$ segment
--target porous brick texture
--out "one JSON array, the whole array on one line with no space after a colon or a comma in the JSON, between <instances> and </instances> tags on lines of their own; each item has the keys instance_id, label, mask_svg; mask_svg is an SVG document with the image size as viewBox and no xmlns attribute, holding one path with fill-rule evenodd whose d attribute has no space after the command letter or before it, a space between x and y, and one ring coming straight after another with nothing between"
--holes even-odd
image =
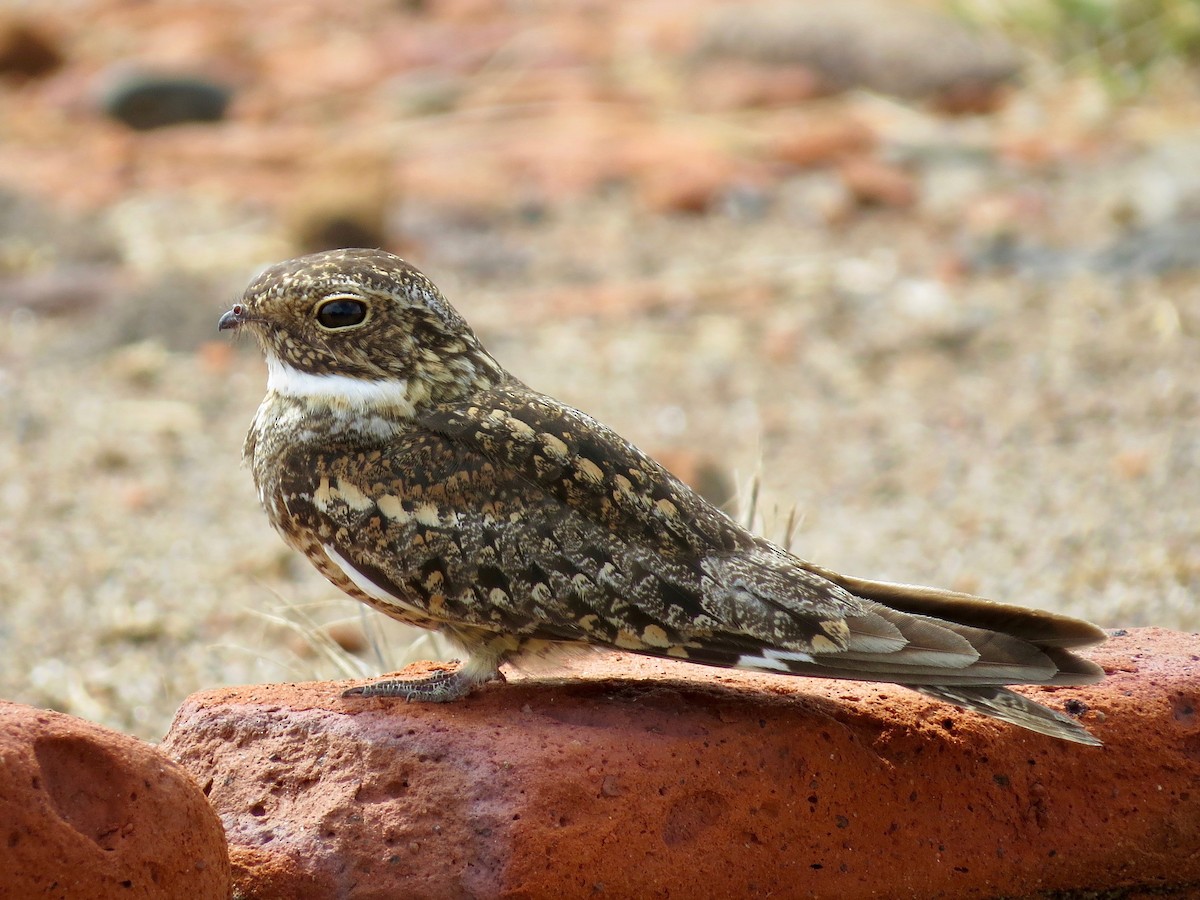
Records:
<instances>
[{"instance_id":1,"label":"porous brick texture","mask_svg":"<svg viewBox=\"0 0 1200 900\"><path fill-rule=\"evenodd\" d=\"M144 742L78 718L0 700L0 872L0 898L60 898L78 900L93 898L223 898L231 896L231 872L222 825L195 783L183 769Z\"/></svg>"},{"instance_id":2,"label":"porous brick texture","mask_svg":"<svg viewBox=\"0 0 1200 900\"><path fill-rule=\"evenodd\" d=\"M1080 718L1106 745L1100 749L1058 741L934 702L898 687L726 672L612 655L575 664L570 678L515 678L448 705L341 699L337 683L249 687L197 693L182 706L163 746L205 786L228 831L236 888L246 897L372 897L1034 897L1057 891L1200 888L1200 636L1144 629L1119 633L1092 654L1111 674L1097 687L1023 690Z\"/></svg>"}]
</instances>

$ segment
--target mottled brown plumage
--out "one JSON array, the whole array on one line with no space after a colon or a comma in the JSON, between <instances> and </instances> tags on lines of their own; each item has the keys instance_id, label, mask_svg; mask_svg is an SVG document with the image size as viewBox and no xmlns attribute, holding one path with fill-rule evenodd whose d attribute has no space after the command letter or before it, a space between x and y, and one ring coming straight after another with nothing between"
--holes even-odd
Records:
<instances>
[{"instance_id":1,"label":"mottled brown plumage","mask_svg":"<svg viewBox=\"0 0 1200 900\"><path fill-rule=\"evenodd\" d=\"M590 417L530 389L502 369L428 279L403 261L382 251L346 250L311 255L266 269L219 325L251 330L267 355L270 383L243 450L271 524L336 586L394 618L445 633L470 657L458 670L421 680L384 680L351 693L438 701L455 699L498 674L499 664L563 645L600 645L705 664L763 671L894 682L1039 732L1083 743L1098 743L1072 719L1006 689L1007 684L1087 684L1101 679L1102 670L1069 650L1104 640L1103 632L1086 622L936 589L856 580L816 567L740 527L628 442Z\"/></svg>"}]
</instances>

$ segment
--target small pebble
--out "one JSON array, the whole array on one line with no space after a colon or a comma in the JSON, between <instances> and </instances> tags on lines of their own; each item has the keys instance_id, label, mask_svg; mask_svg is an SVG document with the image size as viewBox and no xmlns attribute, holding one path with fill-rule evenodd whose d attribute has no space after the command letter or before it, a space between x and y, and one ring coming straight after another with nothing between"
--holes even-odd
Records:
<instances>
[{"instance_id":1,"label":"small pebble","mask_svg":"<svg viewBox=\"0 0 1200 900\"><path fill-rule=\"evenodd\" d=\"M102 91L100 106L104 113L136 130L147 130L194 122L215 122L224 118L231 95L231 89L199 77L148 73L133 73L114 78Z\"/></svg>"}]
</instances>

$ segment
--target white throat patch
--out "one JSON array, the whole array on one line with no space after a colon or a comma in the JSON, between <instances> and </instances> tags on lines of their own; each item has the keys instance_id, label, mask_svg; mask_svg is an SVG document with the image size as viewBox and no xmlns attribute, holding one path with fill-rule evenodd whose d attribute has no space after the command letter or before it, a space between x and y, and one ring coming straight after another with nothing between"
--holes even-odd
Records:
<instances>
[{"instance_id":1,"label":"white throat patch","mask_svg":"<svg viewBox=\"0 0 1200 900\"><path fill-rule=\"evenodd\" d=\"M320 400L333 405L344 405L353 409L366 410L382 407L391 407L402 414L411 415L415 410L409 391L409 382L405 379L391 379L369 380L337 374L317 374L302 372L270 353L267 357L268 375L267 389L283 396L309 400Z\"/></svg>"}]
</instances>

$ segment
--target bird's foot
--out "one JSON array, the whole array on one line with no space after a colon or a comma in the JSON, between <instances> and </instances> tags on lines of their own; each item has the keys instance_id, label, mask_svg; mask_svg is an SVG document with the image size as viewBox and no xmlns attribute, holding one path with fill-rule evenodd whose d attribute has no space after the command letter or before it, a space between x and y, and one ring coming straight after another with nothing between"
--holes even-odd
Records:
<instances>
[{"instance_id":1,"label":"bird's foot","mask_svg":"<svg viewBox=\"0 0 1200 900\"><path fill-rule=\"evenodd\" d=\"M412 678L386 678L348 689L341 696L345 698L369 698L376 697L399 698L409 701L434 703L454 701L468 694L476 685L493 680L505 681L504 676L498 670L481 674L470 670L469 665L459 665L458 660L453 660L454 669L439 670L428 675Z\"/></svg>"}]
</instances>

